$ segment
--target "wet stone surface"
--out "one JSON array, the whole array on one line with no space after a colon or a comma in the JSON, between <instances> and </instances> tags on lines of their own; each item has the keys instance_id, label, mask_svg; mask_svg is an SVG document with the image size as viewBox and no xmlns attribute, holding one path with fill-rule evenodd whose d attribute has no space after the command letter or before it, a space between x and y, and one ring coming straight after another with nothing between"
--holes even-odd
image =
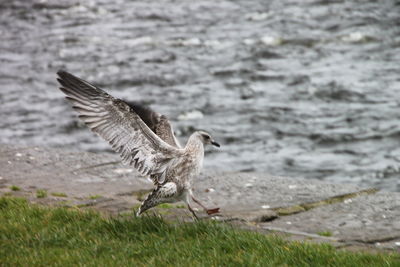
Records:
<instances>
[{"instance_id":1,"label":"wet stone surface","mask_svg":"<svg viewBox=\"0 0 400 267\"><path fill-rule=\"evenodd\" d=\"M240 211L259 210L264 210L296 206L302 204L316 202L340 195L347 194L360 191L365 188L354 185L332 184L325 183L317 180L307 179L300 179L272 176L267 174L247 173L225 173L214 175L205 175L196 180L194 186L196 194L206 203L223 206L228 210Z\"/></svg>"},{"instance_id":2,"label":"wet stone surface","mask_svg":"<svg viewBox=\"0 0 400 267\"><path fill-rule=\"evenodd\" d=\"M276 227L286 229L289 231L298 231L310 233L319 233L328 232L334 237L349 242L353 241L372 244L378 247L391 247L400 251L400 197L399 193L379 192L378 193L346 200L340 203L319 207L300 214L285 216L264 225L266 227Z\"/></svg>"},{"instance_id":3,"label":"wet stone surface","mask_svg":"<svg viewBox=\"0 0 400 267\"><path fill-rule=\"evenodd\" d=\"M1 145L0 160L0 175L5 183L12 185L16 185L22 188L43 189L51 190L54 192L61 192L73 197L87 197L93 195L99 195L108 197L112 197L118 193L130 193L134 188L151 190L152 184L146 179L133 174L133 169L122 165L118 156L105 154L84 153L72 152L59 149L48 149L40 147L17 148L5 145Z\"/></svg>"}]
</instances>

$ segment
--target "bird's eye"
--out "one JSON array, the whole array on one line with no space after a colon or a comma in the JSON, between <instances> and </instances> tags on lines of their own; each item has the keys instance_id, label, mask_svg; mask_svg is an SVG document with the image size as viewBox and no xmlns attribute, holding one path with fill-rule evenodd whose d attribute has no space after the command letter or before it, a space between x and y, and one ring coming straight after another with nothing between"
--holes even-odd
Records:
<instances>
[{"instance_id":1,"label":"bird's eye","mask_svg":"<svg viewBox=\"0 0 400 267\"><path fill-rule=\"evenodd\" d=\"M206 140L210 139L210 136L205 135L204 137Z\"/></svg>"}]
</instances>

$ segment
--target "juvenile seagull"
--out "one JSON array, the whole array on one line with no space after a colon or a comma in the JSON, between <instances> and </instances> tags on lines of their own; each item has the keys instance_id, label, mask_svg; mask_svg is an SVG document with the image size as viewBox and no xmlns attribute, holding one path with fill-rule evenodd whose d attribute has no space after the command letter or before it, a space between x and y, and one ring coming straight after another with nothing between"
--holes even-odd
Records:
<instances>
[{"instance_id":1,"label":"juvenile seagull","mask_svg":"<svg viewBox=\"0 0 400 267\"><path fill-rule=\"evenodd\" d=\"M196 131L190 137L185 147L181 147L173 132L172 126L166 117L146 107L132 103L128 103L113 97L97 87L65 71L58 71L58 81L61 85L60 90L66 94L66 98L72 103L74 109L80 114L79 116L91 130L110 143L113 149L121 155L123 163L134 166L142 175L150 177L156 187L147 197L137 211L137 215L161 203L170 203L180 201L186 202L188 208L197 220L196 214L190 205L191 199L199 205L209 214L219 213L219 208L208 209L195 198L192 191L192 181L199 173L202 166L204 155L204 145L211 144L218 147L220 146L209 134L203 131Z\"/></svg>"}]
</instances>

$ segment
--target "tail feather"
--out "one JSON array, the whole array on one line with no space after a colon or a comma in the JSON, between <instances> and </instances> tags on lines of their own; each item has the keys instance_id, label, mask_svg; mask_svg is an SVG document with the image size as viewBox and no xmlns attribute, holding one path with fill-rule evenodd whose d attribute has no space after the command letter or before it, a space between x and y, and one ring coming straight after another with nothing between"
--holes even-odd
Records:
<instances>
[{"instance_id":1,"label":"tail feather","mask_svg":"<svg viewBox=\"0 0 400 267\"><path fill-rule=\"evenodd\" d=\"M144 212L149 209L161 203L174 202L174 196L176 196L177 190L177 186L174 182L169 182L162 185L157 186L146 198L143 202L141 206L139 208L136 215L139 216Z\"/></svg>"},{"instance_id":2,"label":"tail feather","mask_svg":"<svg viewBox=\"0 0 400 267\"><path fill-rule=\"evenodd\" d=\"M144 212L149 209L159 204L157 200L157 192L159 191L160 187L160 186L156 188L152 191L152 192L148 194L146 198L142 203L137 212L136 215L139 216Z\"/></svg>"}]
</instances>

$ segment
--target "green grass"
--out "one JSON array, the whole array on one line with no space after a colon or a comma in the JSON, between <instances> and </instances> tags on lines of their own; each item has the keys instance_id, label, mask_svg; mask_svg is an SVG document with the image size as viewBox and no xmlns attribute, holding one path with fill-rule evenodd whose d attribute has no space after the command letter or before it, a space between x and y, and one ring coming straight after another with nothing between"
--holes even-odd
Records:
<instances>
[{"instance_id":1,"label":"green grass","mask_svg":"<svg viewBox=\"0 0 400 267\"><path fill-rule=\"evenodd\" d=\"M66 197L68 196L64 193L58 192L52 192L51 195L57 197Z\"/></svg>"},{"instance_id":2,"label":"green grass","mask_svg":"<svg viewBox=\"0 0 400 267\"><path fill-rule=\"evenodd\" d=\"M164 203L160 204L156 207L164 209L169 209L174 208L174 205L172 205L168 203Z\"/></svg>"},{"instance_id":3,"label":"green grass","mask_svg":"<svg viewBox=\"0 0 400 267\"><path fill-rule=\"evenodd\" d=\"M96 194L98 195L94 195L88 196L90 197L88 198L93 200L101 198L103 196Z\"/></svg>"},{"instance_id":4,"label":"green grass","mask_svg":"<svg viewBox=\"0 0 400 267\"><path fill-rule=\"evenodd\" d=\"M296 242L287 242L272 235L266 236L252 232L235 229L225 224L214 222L182 223L167 223L161 217L149 216L126 218L105 218L93 211L69 210L65 208L50 208L28 204L26 200L12 197L1 197L0 202L0 257L2 266L134 266L328 266L400 266L400 258L399 254L370 254L339 251L328 245L319 245Z\"/></svg>"},{"instance_id":5,"label":"green grass","mask_svg":"<svg viewBox=\"0 0 400 267\"><path fill-rule=\"evenodd\" d=\"M45 190L40 189L36 191L36 197L39 198L46 198L47 196L47 191Z\"/></svg>"},{"instance_id":6,"label":"green grass","mask_svg":"<svg viewBox=\"0 0 400 267\"><path fill-rule=\"evenodd\" d=\"M13 191L20 191L21 190L20 187L13 185L9 187L11 188L10 189Z\"/></svg>"},{"instance_id":7,"label":"green grass","mask_svg":"<svg viewBox=\"0 0 400 267\"><path fill-rule=\"evenodd\" d=\"M331 237L333 235L332 232L328 231L323 231L316 233L321 236Z\"/></svg>"}]
</instances>

